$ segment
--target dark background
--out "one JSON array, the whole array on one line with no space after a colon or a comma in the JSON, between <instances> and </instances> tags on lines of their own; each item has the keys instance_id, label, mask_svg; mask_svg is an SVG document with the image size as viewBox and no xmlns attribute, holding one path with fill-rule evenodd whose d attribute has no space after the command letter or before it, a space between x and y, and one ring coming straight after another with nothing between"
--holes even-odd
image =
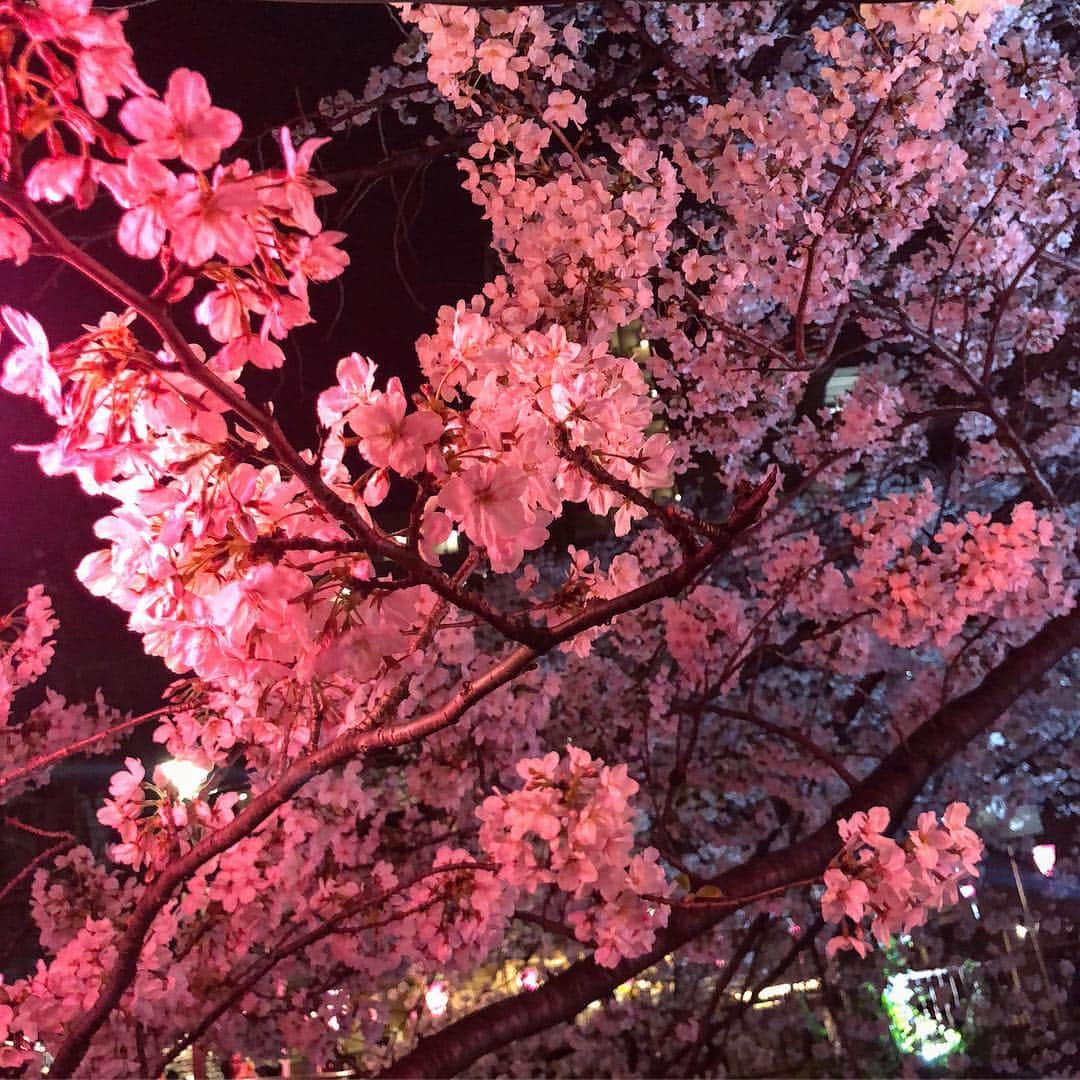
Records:
<instances>
[{"instance_id":1,"label":"dark background","mask_svg":"<svg viewBox=\"0 0 1080 1080\"><path fill-rule=\"evenodd\" d=\"M332 380L337 359L353 350L375 359L384 375L399 374L407 384L416 383L415 338L432 329L437 306L471 295L482 286L486 235L477 210L461 189L453 159L436 162L420 177L405 173L377 185L344 222L340 214L352 188L347 175L386 157L374 124L346 131L318 153L318 172L342 176L340 195L319 201L326 225L347 229L351 266L341 280L311 289L314 324L294 332L286 346L289 364L250 386L254 398L274 397L282 423L300 445L313 445L315 398ZM161 93L173 69L187 66L205 74L215 104L237 111L244 121L243 141L229 151L273 167L279 160L273 129L304 114L316 116L318 100L343 88L360 95L372 65L388 64L404 35L394 16L382 6L269 2L257 0L156 0L129 8L128 33L142 77ZM101 545L92 532L92 523L108 511L111 500L86 496L72 478L46 478L37 469L35 455L12 451L12 445L49 440L52 426L33 402L0 393L0 610L9 610L33 583L42 582L54 600L61 622L57 654L47 682L72 699L89 697L99 685L112 705L140 711L152 708L171 677L161 663L146 657L137 638L126 630L126 614L87 593L73 575L80 558ZM52 342L61 342L118 305L70 273L37 259L22 267L0 263L0 300L36 315ZM148 267L121 254L107 235L117 216L102 209L83 214L61 209L59 218L96 256L137 279ZM403 131L390 121L383 132L391 153L422 140L424 128ZM402 200L409 229L398 229ZM192 323L191 340L206 340Z\"/></svg>"}]
</instances>

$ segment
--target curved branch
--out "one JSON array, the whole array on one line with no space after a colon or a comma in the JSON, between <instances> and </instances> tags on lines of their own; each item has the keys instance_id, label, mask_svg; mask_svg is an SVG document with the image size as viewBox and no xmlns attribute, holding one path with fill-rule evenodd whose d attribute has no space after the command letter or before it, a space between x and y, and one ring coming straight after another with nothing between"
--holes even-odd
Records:
<instances>
[{"instance_id":1,"label":"curved branch","mask_svg":"<svg viewBox=\"0 0 1080 1080\"><path fill-rule=\"evenodd\" d=\"M829 194L822 210L822 231L814 236L808 248L802 286L797 306L794 327L794 346L797 363L804 369L808 363L805 342L806 315L813 281L816 258L819 247L830 226L830 218L840 195L850 183L861 161L866 139L880 112L887 102L888 98L881 98L875 105L856 137L848 162Z\"/></svg>"},{"instance_id":2,"label":"curved branch","mask_svg":"<svg viewBox=\"0 0 1080 1080\"><path fill-rule=\"evenodd\" d=\"M858 785L858 780L836 757L817 745L812 739L798 731L770 721L752 711L733 709L709 704L708 708L717 715L745 721L780 738L785 739L803 748L809 756L825 764L845 783L849 790L854 791Z\"/></svg>"},{"instance_id":3,"label":"curved branch","mask_svg":"<svg viewBox=\"0 0 1080 1080\"><path fill-rule=\"evenodd\" d=\"M59 838L59 842L39 853L0 889L0 904L41 864L75 844L77 839L71 833L43 830L9 817L5 822L34 835L54 839Z\"/></svg>"},{"instance_id":4,"label":"curved branch","mask_svg":"<svg viewBox=\"0 0 1080 1080\"><path fill-rule=\"evenodd\" d=\"M228 993L199 1020L184 1036L163 1052L152 1071L153 1076L162 1075L167 1065L188 1047L198 1041L219 1019L239 1002L275 967L285 959L338 932L357 932L378 928L424 910L440 900L438 895L416 907L400 911L384 919L343 928L342 924L368 909L376 907L429 877L469 870L487 870L496 873L499 868L495 863L475 862L460 862L432 868L374 896L357 898L317 927L282 944L257 961L246 973L233 975L226 982Z\"/></svg>"},{"instance_id":5,"label":"curved branch","mask_svg":"<svg viewBox=\"0 0 1080 1080\"><path fill-rule=\"evenodd\" d=\"M987 337L982 372L982 382L987 382L993 369L998 333L1001 322L1018 287L1028 271L1045 252L1052 240L1060 233L1072 225L1080 216L1080 209L1068 215L1065 220L1046 230L1036 243L1030 255L1020 266L998 299Z\"/></svg>"},{"instance_id":6,"label":"curved branch","mask_svg":"<svg viewBox=\"0 0 1080 1080\"><path fill-rule=\"evenodd\" d=\"M8 185L0 183L0 204L6 205L46 245L48 252L125 304L145 320L176 359L183 373L216 397L265 440L276 462L298 479L319 508L354 537L358 537L367 553L378 555L406 570L417 582L433 589L438 595L479 616L506 637L524 644L544 646L547 633L529 622L496 612L483 598L463 588L455 588L444 574L364 520L358 510L323 481L318 465L307 462L289 440L275 419L250 401L199 359L169 314L167 305L140 292L65 237L26 195Z\"/></svg>"},{"instance_id":7,"label":"curved branch","mask_svg":"<svg viewBox=\"0 0 1080 1080\"><path fill-rule=\"evenodd\" d=\"M1012 651L977 687L938 710L878 766L814 833L785 849L756 857L717 876L713 882L732 902L728 914L751 896L781 888L799 880L822 874L839 848L836 821L874 805L886 805L896 818L903 814L929 777L998 717L1072 649L1080 645L1080 608L1054 619L1024 645ZM487 1053L571 1019L590 1003L611 994L617 986L655 964L668 953L697 938L726 916L724 911L673 910L671 922L649 953L607 970L589 958L576 963L535 991L498 1001L437 1032L379 1075L387 1077L447 1077L456 1075Z\"/></svg>"},{"instance_id":8,"label":"curved branch","mask_svg":"<svg viewBox=\"0 0 1080 1080\"><path fill-rule=\"evenodd\" d=\"M169 711L171 707L167 706L127 719L57 750L37 756L24 765L0 775L0 789L39 770L83 751L105 739L135 727L144 722Z\"/></svg>"},{"instance_id":9,"label":"curved branch","mask_svg":"<svg viewBox=\"0 0 1080 1080\"><path fill-rule=\"evenodd\" d=\"M249 801L237 817L196 844L191 850L168 864L142 894L116 944L117 956L94 1003L71 1023L67 1038L58 1050L51 1071L52 1076L71 1077L86 1053L92 1040L134 980L143 943L158 914L169 901L175 890L204 864L245 837L295 795L308 781L332 768L377 749L407 744L452 725L478 702L534 665L539 656L582 632L609 622L612 618L657 599L675 595L729 551L739 534L756 520L772 486L772 477L737 501L726 522L716 527L717 537L667 573L625 594L593 604L549 630L543 649L519 646L474 682L466 682L445 706L396 726L388 723L408 690L404 679L396 692L389 692L361 730L348 731L320 750L293 763L271 786Z\"/></svg>"},{"instance_id":10,"label":"curved branch","mask_svg":"<svg viewBox=\"0 0 1080 1080\"><path fill-rule=\"evenodd\" d=\"M880 307L877 298L860 292L857 297L871 315L890 320L927 347L929 351L947 363L958 376L965 381L982 404L969 410L982 413L993 423L998 438L1015 456L1044 503L1060 509L1059 499L1027 447L1006 416L999 410L992 393L985 383L969 371L963 357L944 345L939 338L920 327L901 312L890 307Z\"/></svg>"}]
</instances>

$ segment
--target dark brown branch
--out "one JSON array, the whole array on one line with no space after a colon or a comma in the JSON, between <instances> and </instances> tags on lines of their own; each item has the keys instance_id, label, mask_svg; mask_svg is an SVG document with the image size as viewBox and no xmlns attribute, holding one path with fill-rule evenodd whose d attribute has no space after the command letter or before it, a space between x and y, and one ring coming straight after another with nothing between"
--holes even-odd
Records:
<instances>
[{"instance_id":1,"label":"dark brown branch","mask_svg":"<svg viewBox=\"0 0 1080 1080\"><path fill-rule=\"evenodd\" d=\"M853 792L858 786L858 780L837 758L817 745L812 739L800 732L765 719L753 711L733 709L711 705L707 707L717 715L745 721L769 733L798 745L811 757L828 766L847 786Z\"/></svg>"},{"instance_id":2,"label":"dark brown branch","mask_svg":"<svg viewBox=\"0 0 1080 1080\"><path fill-rule=\"evenodd\" d=\"M439 596L481 617L506 637L527 645L545 649L550 634L524 621L501 615L475 594L452 587L447 576L367 522L355 508L323 481L318 465L307 462L288 439L274 418L247 399L200 360L168 313L167 305L144 295L91 256L71 243L26 195L8 185L0 184L0 202L14 212L46 245L52 254L128 306L149 324L179 364L184 373L215 396L265 440L276 462L300 481L317 506L348 533L362 541L364 550L403 567L417 582L433 589Z\"/></svg>"},{"instance_id":3,"label":"dark brown branch","mask_svg":"<svg viewBox=\"0 0 1080 1080\"><path fill-rule=\"evenodd\" d=\"M797 364L804 368L808 363L805 342L806 315L813 279L817 252L822 239L830 227L830 218L841 193L850 183L861 161L866 139L878 115L888 99L883 97L876 104L857 135L847 164L829 194L822 210L822 232L814 235L808 247L801 291L798 302L794 326L794 345Z\"/></svg>"},{"instance_id":4,"label":"dark brown branch","mask_svg":"<svg viewBox=\"0 0 1080 1080\"><path fill-rule=\"evenodd\" d=\"M345 905L342 910L313 929L281 944L256 962L246 973L233 975L226 982L230 990L195 1026L161 1055L150 1075L161 1076L166 1066L188 1047L196 1042L226 1013L240 1002L247 993L282 961L305 950L319 941L338 932L358 932L377 928L402 919L437 903L442 898L436 894L428 902L377 921L370 921L354 927L344 927L345 923L368 909L375 908L427 878L457 872L477 870L498 871L496 863L475 862L455 863L430 869L374 896L361 897Z\"/></svg>"},{"instance_id":5,"label":"dark brown branch","mask_svg":"<svg viewBox=\"0 0 1080 1080\"><path fill-rule=\"evenodd\" d=\"M5 818L4 824L10 825L36 836L51 839L58 839L58 842L35 856L0 889L0 905L24 881L30 876L37 867L76 843L76 838L70 832L58 832L42 829L12 818Z\"/></svg>"},{"instance_id":6,"label":"dark brown branch","mask_svg":"<svg viewBox=\"0 0 1080 1080\"><path fill-rule=\"evenodd\" d=\"M880 307L869 294L860 294L859 298L866 310L873 315L891 320L928 348L930 352L946 362L958 376L966 382L981 403L977 408L972 407L971 411L978 411L992 421L1000 443L1014 454L1043 502L1047 505L1061 507L1058 498L1030 451L1008 420L998 409L993 394L984 382L970 372L962 356L950 349L936 337L914 323L903 313L891 307Z\"/></svg>"},{"instance_id":7,"label":"dark brown branch","mask_svg":"<svg viewBox=\"0 0 1080 1080\"><path fill-rule=\"evenodd\" d=\"M888 807L896 819L902 815L928 779L1044 676L1057 662L1080 643L1080 608L1054 619L1024 645L1012 651L977 687L941 708L880 764L815 832L788 848L759 856L716 877L713 884L737 906L740 898L781 889L790 883L822 874L839 848L836 821L878 804ZM590 958L576 963L532 993L510 997L479 1010L425 1040L380 1075L396 1077L447 1077L456 1075L485 1054L569 1020L590 1003L612 993L615 987L652 966L668 953L704 934L725 916L721 911L673 910L670 924L649 953L606 970Z\"/></svg>"},{"instance_id":8,"label":"dark brown branch","mask_svg":"<svg viewBox=\"0 0 1080 1080\"><path fill-rule=\"evenodd\" d=\"M635 488L626 481L616 477L596 461L592 453L586 447L572 447L564 427L557 430L557 445L561 456L585 473L597 483L619 493L628 501L642 509L649 517L656 521L677 540L686 554L692 554L698 548L698 541L690 521L672 505L662 506Z\"/></svg>"},{"instance_id":9,"label":"dark brown branch","mask_svg":"<svg viewBox=\"0 0 1080 1080\"><path fill-rule=\"evenodd\" d=\"M993 367L999 328L1000 324L1016 290L1029 270L1045 251L1053 239L1080 217L1080 211L1074 211L1063 221L1049 228L1038 240L1029 256L1018 269L998 299L987 338L982 371L982 379L984 384L988 381Z\"/></svg>"},{"instance_id":10,"label":"dark brown branch","mask_svg":"<svg viewBox=\"0 0 1080 1080\"><path fill-rule=\"evenodd\" d=\"M688 1049L679 1051L672 1065L686 1055L687 1059L681 1070L682 1075L695 1076L695 1066L712 1030L712 1022L723 995L748 955L758 948L771 920L767 914L761 912L742 935L732 954L727 960L724 970L718 974L707 1006L700 1018L698 1038ZM670 1067L663 1070L663 1075L670 1075Z\"/></svg>"},{"instance_id":11,"label":"dark brown branch","mask_svg":"<svg viewBox=\"0 0 1080 1080\"><path fill-rule=\"evenodd\" d=\"M71 1023L67 1038L57 1052L50 1075L64 1077L72 1075L87 1052L93 1038L134 980L143 942L157 916L177 888L201 866L248 835L300 791L308 781L330 769L376 749L411 743L454 724L477 702L531 668L545 651L617 616L657 599L676 595L730 550L740 533L756 521L773 482L771 478L738 499L726 522L717 527L718 535L695 554L665 574L620 596L594 603L551 629L543 651L521 645L473 682L466 682L445 706L397 726L389 723L407 692L407 679L387 693L362 730L348 731L322 749L293 763L272 785L248 802L238 817L206 837L184 855L170 863L144 891L117 940L117 957L95 1002Z\"/></svg>"},{"instance_id":12,"label":"dark brown branch","mask_svg":"<svg viewBox=\"0 0 1080 1080\"><path fill-rule=\"evenodd\" d=\"M125 720L54 751L36 756L26 764L0 775L0 789L5 786L68 757L80 753L107 738L133 728L168 711L170 707L166 706Z\"/></svg>"}]
</instances>

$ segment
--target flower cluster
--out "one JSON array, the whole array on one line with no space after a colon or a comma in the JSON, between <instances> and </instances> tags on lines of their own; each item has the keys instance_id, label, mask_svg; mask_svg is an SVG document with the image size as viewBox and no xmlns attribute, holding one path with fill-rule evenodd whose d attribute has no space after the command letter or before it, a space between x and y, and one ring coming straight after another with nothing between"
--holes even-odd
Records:
<instances>
[{"instance_id":1,"label":"flower cluster","mask_svg":"<svg viewBox=\"0 0 1080 1080\"><path fill-rule=\"evenodd\" d=\"M110 849L113 860L137 869L145 866L152 873L166 865L168 861L189 848L203 829L216 829L232 820L240 793L230 792L217 796L212 805L204 795L183 801L160 768L154 772L152 783L147 781L145 767L137 758L127 757L124 768L112 776L109 787L110 796L97 813L98 820L119 832L121 842ZM222 860L236 862L238 853L230 852Z\"/></svg>"},{"instance_id":2,"label":"flower cluster","mask_svg":"<svg viewBox=\"0 0 1080 1080\"><path fill-rule=\"evenodd\" d=\"M445 969L449 965L464 969L483 961L501 939L514 908L516 891L501 873L486 869L471 869L477 862L468 851L440 846L432 865L435 871L446 868L446 872L429 875L406 892L400 905L405 914L400 933L402 945L433 970Z\"/></svg>"},{"instance_id":3,"label":"flower cluster","mask_svg":"<svg viewBox=\"0 0 1080 1080\"><path fill-rule=\"evenodd\" d=\"M419 26L426 39L426 64L428 77L443 95L459 109L480 112L475 100L478 77L487 77L494 86L512 90L518 89L524 76L542 74L554 85L560 85L564 74L572 67L572 57L578 50L582 34L571 23L556 39L541 9L529 7L506 11L480 11L437 4L405 4L402 11L403 19ZM572 103L561 97L548 98L547 123L565 123L567 111L573 117Z\"/></svg>"},{"instance_id":4,"label":"flower cluster","mask_svg":"<svg viewBox=\"0 0 1080 1080\"><path fill-rule=\"evenodd\" d=\"M500 877L527 895L548 884L586 904L572 908L567 917L579 940L596 942L596 962L612 967L620 958L642 954L652 945L656 929L667 924L668 908L659 898L667 893L665 876L654 848L633 856L634 812L630 800L639 788L624 765L608 766L578 747L568 746L565 756L552 752L539 759L524 759L515 766L525 785L513 793L491 795L478 810L481 846L501 866Z\"/></svg>"},{"instance_id":5,"label":"flower cluster","mask_svg":"<svg viewBox=\"0 0 1080 1080\"><path fill-rule=\"evenodd\" d=\"M916 826L900 844L883 834L891 817L886 807L876 807L837 823L844 848L824 875L825 891L821 903L824 920L841 925L841 932L829 941L828 955L850 948L865 956L869 948L861 923L869 915L871 932L878 942L887 946L893 934L905 933L925 922L930 909L940 910L957 902L959 883L966 877L980 875L977 866L984 849L981 840L966 824L970 810L965 803L953 803L947 808L940 823L933 812L920 813Z\"/></svg>"},{"instance_id":6,"label":"flower cluster","mask_svg":"<svg viewBox=\"0 0 1080 1080\"><path fill-rule=\"evenodd\" d=\"M88 753L106 753L114 750L121 737L121 732L112 733L107 730L121 721L121 714L108 706L99 689L91 702L69 702L52 688L46 688L42 699L22 715L12 709L16 692L37 682L47 671L54 654L54 635L58 626L50 598L39 584L28 589L26 600L0 619L0 760L8 770L23 768L27 775L4 784L3 795L10 800L30 787L42 787L48 783L52 767L41 763L51 752L60 750L93 734L99 737L84 750Z\"/></svg>"},{"instance_id":7,"label":"flower cluster","mask_svg":"<svg viewBox=\"0 0 1080 1080\"><path fill-rule=\"evenodd\" d=\"M196 316L223 347L210 361L217 370L234 375L248 362L260 367L278 367L285 359L276 342L295 326L309 322L307 283L327 281L341 273L349 259L336 245L344 234L323 231L312 200L334 189L309 174L313 154L325 140L311 140L296 148L287 129L280 130L283 167L258 172L242 157L221 165L221 154L237 141L242 125L237 114L213 105L204 76L184 68L174 71L161 98L138 77L122 31L123 11L104 15L90 11L90 0L48 2L33 8L17 5L13 13L30 40L30 50L52 76L43 80L20 66L18 78L28 81L18 101L50 118L48 136L59 147L65 130L77 138L80 153L53 153L36 164L25 179L29 198L57 204L72 199L79 208L89 205L101 185L123 211L117 234L122 249L141 260L167 255L169 298L186 296L200 278L213 286L196 307ZM110 97L124 99L118 115L126 136L101 124ZM8 227L3 249L17 259L24 257L25 241ZM63 78L65 55L74 55L78 81ZM169 166L178 160L186 169Z\"/></svg>"},{"instance_id":8,"label":"flower cluster","mask_svg":"<svg viewBox=\"0 0 1080 1080\"><path fill-rule=\"evenodd\" d=\"M959 634L970 617L988 615L1021 623L1064 610L1070 605L1071 590L1064 579L1061 532L1069 533L1047 514L1037 514L1029 501L1015 506L1007 523L971 511L959 522L944 522L932 535L932 543L919 542L918 536L938 511L929 483L917 495L895 495L875 503L860 522L847 518L847 526L857 544L859 562L850 575L858 602L874 609L873 628L882 638L905 648L931 641L943 647Z\"/></svg>"},{"instance_id":9,"label":"flower cluster","mask_svg":"<svg viewBox=\"0 0 1080 1080\"><path fill-rule=\"evenodd\" d=\"M54 615L51 601L40 584L29 589L23 603L0 619L0 729L6 724L15 692L35 681L47 670L54 653L53 635L58 625Z\"/></svg>"},{"instance_id":10,"label":"flower cluster","mask_svg":"<svg viewBox=\"0 0 1080 1080\"><path fill-rule=\"evenodd\" d=\"M673 450L662 433L646 434L653 419L644 378L636 363L612 356L604 346L588 351L570 340L561 326L512 336L480 312L459 306L440 310L437 331L417 344L423 369L430 382L411 410L398 379L391 379L384 390L375 389L375 365L354 354L338 363L337 384L320 395L319 414L329 431L322 467L329 480L343 484L348 478L341 464L346 446L353 443L376 472L363 489L367 505L378 505L387 494L391 476L414 477L421 473L430 495L423 503L417 535L420 551L429 562L437 563L436 548L455 526L486 552L493 569L502 573L518 567L525 552L542 546L565 501L585 502L595 514L615 513L616 534L623 535L643 510L613 488L596 482L572 456L582 452L614 478L647 495L670 484Z\"/></svg>"},{"instance_id":11,"label":"flower cluster","mask_svg":"<svg viewBox=\"0 0 1080 1080\"><path fill-rule=\"evenodd\" d=\"M514 944L512 913L579 939L600 965L653 957L673 900L657 849L636 847L632 770L653 782L648 828L690 878L758 848L762 836L818 816L837 775L849 783L884 760L887 743L999 665L1008 641L1036 632L1071 604L1073 534L1062 511L1076 435L1065 368L1077 141L1072 72L1040 17L987 0L823 10L803 35L794 4L529 5L503 11L432 4L404 8L408 38L362 93L323 115L446 129L422 154L461 151L464 186L487 222L501 268L479 295L443 310L418 347L422 383L414 394L354 353L319 400L319 448L292 446L250 369L280 366L286 334L310 320L308 289L339 274L348 260L314 209L330 187L311 174L322 139L281 132L279 165L261 170L237 155L240 119L214 103L203 76L181 67L159 95L140 80L123 33L125 11L93 12L87 0L3 0L0 9L6 100L0 143L0 256L17 266L46 251L111 289L121 308L60 345L27 313L3 309L11 350L0 386L38 401L59 428L39 462L119 504L96 528L103 547L80 565L82 582L126 611L148 650L184 676L154 737L175 757L245 776L251 794L185 800L133 757L113 779L99 818L119 834L110 860L42 854L32 903L48 965L0 990L0 1066L23 1065L34 1044L60 1049L104 982L122 992L77 1071L97 1075L152 1071L185 1031L275 1054L284 1044L325 1061L341 1037L362 1033L368 1073L409 1047L417 969L478 966ZM843 926L831 952L904 931L950 900L980 850L957 803L894 843L882 807L843 823L844 850L826 875L825 914ZM0 755L21 766L112 721L51 694L20 723L0 726ZM40 592L0 628L0 701L41 673L51 649L52 616ZM89 204L114 217L119 248L161 275L144 295L62 231ZM689 1004L684 962L713 961L725 937L704 936L668 958L676 997L630 993L603 1021L655 1011L640 1030L689 1032L656 1007ZM114 947L164 865L201 845L201 864L162 902L126 983ZM786 475L750 533L718 520L779 461ZM943 492L922 489L924 453L946 427L951 447ZM1038 738L1064 740L1067 685L1042 696ZM704 1023L682 1061L634 1053L677 1073L716 1049ZM485 804L474 854L452 846L470 835L475 794L514 774ZM824 378L848 357L860 376L836 406ZM808 913L803 899L778 895L797 937ZM580 750L537 756L584 732L601 761ZM614 545L644 513L660 523ZM680 507L654 507L678 477ZM567 641L558 630L597 620Z\"/></svg>"}]
</instances>

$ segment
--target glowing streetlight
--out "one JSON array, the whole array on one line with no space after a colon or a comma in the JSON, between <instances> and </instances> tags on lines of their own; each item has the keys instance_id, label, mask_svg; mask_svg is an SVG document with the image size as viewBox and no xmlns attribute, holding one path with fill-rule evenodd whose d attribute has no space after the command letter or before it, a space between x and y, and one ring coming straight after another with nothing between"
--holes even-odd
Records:
<instances>
[{"instance_id":1,"label":"glowing streetlight","mask_svg":"<svg viewBox=\"0 0 1080 1080\"><path fill-rule=\"evenodd\" d=\"M1032 852L1034 864L1041 874L1046 877L1052 876L1056 861L1056 846L1050 842L1034 846Z\"/></svg>"},{"instance_id":2,"label":"glowing streetlight","mask_svg":"<svg viewBox=\"0 0 1080 1080\"><path fill-rule=\"evenodd\" d=\"M209 773L209 770L192 762L179 759L170 759L159 765L160 772L176 791L181 800L186 801L196 798Z\"/></svg>"},{"instance_id":3,"label":"glowing streetlight","mask_svg":"<svg viewBox=\"0 0 1080 1080\"><path fill-rule=\"evenodd\" d=\"M438 981L431 984L425 995L425 1004L433 1016L440 1016L445 1013L449 1002L449 995L443 982Z\"/></svg>"}]
</instances>

